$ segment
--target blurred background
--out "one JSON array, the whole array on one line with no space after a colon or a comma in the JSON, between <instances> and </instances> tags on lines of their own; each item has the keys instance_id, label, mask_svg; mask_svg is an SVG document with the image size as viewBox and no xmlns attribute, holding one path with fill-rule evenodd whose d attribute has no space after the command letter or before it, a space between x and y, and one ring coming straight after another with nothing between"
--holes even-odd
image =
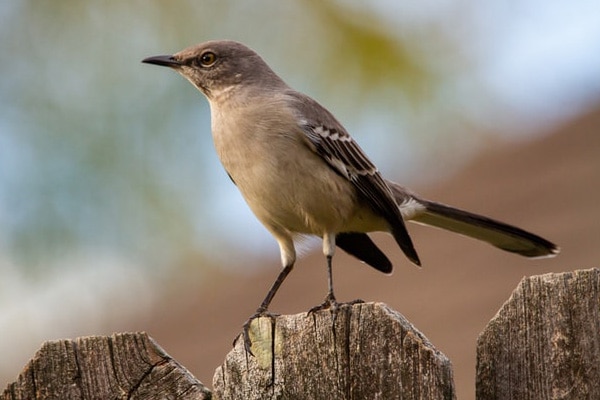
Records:
<instances>
[{"instance_id":1,"label":"blurred background","mask_svg":"<svg viewBox=\"0 0 600 400\"><path fill-rule=\"evenodd\" d=\"M280 269L277 245L252 215L222 169L212 147L208 103L189 83L169 70L139 63L146 56L172 53L208 39L235 39L253 47L291 86L316 98L339 118L387 177L411 187L425 196L520 225L558 243L564 251L553 260L527 260L454 235L418 226L409 226L425 266L420 271L408 264L389 236L374 235L397 267L393 277L381 275L339 252L334 267L338 298L386 302L409 318L453 362L459 399L473 399L476 337L508 297L522 276L600 266L600 8L597 1L426 0L421 2L373 1L150 1L104 2L3 0L0 4L0 352L0 387L12 381L44 340L144 329L203 382L211 386L212 373L224 357L244 321L258 305ZM317 242L310 243L273 304L273 311L297 314L321 302L326 290L325 264Z\"/></svg>"}]
</instances>

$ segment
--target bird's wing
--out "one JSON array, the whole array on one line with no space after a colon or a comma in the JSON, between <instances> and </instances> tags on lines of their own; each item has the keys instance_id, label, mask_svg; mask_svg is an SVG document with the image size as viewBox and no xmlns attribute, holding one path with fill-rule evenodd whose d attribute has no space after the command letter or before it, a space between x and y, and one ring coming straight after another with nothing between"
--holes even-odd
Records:
<instances>
[{"instance_id":1,"label":"bird's wing","mask_svg":"<svg viewBox=\"0 0 600 400\"><path fill-rule=\"evenodd\" d=\"M406 228L400 212L392 193L376 167L368 158L359 146L332 114L312 99L294 91L292 95L297 102L296 107L302 113L298 116L300 126L305 135L309 147L326 161L331 168L350 181L373 209L387 220L390 225L393 235L400 246L409 259L416 264L420 265L419 259Z\"/></svg>"},{"instance_id":2,"label":"bird's wing","mask_svg":"<svg viewBox=\"0 0 600 400\"><path fill-rule=\"evenodd\" d=\"M318 154L338 173L353 183L356 187L375 209L386 216L394 217L398 215L395 210L397 206L391 196L390 190L383 180L375 165L369 160L356 143L345 131L339 131L335 128L326 126L322 124L318 125L307 123L302 128L314 151Z\"/></svg>"}]
</instances>

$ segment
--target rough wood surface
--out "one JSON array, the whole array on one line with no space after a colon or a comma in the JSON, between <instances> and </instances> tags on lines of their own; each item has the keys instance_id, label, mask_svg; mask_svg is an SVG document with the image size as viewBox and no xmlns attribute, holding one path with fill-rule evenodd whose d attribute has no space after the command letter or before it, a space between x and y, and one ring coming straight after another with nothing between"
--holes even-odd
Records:
<instances>
[{"instance_id":1,"label":"rough wood surface","mask_svg":"<svg viewBox=\"0 0 600 400\"><path fill-rule=\"evenodd\" d=\"M455 399L452 369L449 360L432 346L430 342L401 315L380 303L363 303L352 305L345 305L340 308L334 321L329 310L320 311L310 315L306 313L276 317L274 325L268 317L253 321L250 332L254 357L244 352L243 340L238 340L222 366L218 368L213 379L214 397L220 399Z\"/></svg>"},{"instance_id":2,"label":"rough wood surface","mask_svg":"<svg viewBox=\"0 0 600 400\"><path fill-rule=\"evenodd\" d=\"M479 337L477 353L477 399L600 399L600 270L592 269L565 273L541 275L523 279L509 299Z\"/></svg>"},{"instance_id":3,"label":"rough wood surface","mask_svg":"<svg viewBox=\"0 0 600 400\"><path fill-rule=\"evenodd\" d=\"M126 333L103 337L87 337L71 340L47 341L26 366L15 382L9 385L1 396L0 400L35 399L211 399L210 392L184 368L171 358L150 338L144 333Z\"/></svg>"}]
</instances>

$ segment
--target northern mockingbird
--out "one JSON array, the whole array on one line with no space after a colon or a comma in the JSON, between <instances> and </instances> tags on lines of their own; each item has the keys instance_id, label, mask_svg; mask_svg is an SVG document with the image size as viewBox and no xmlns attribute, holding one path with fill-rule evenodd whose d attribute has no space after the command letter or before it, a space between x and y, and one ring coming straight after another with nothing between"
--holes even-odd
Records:
<instances>
[{"instance_id":1,"label":"northern mockingbird","mask_svg":"<svg viewBox=\"0 0 600 400\"><path fill-rule=\"evenodd\" d=\"M143 62L172 68L184 77L206 96L210 104L212 133L215 147L222 164L255 215L275 238L280 248L283 268L257 311L244 326L246 337L250 320L268 314L267 309L276 292L292 269L296 258L294 239L301 235L315 235L322 238L323 252L327 259L328 293L322 307L338 307L333 290L331 265L336 246L382 272L391 273L393 264L370 239L366 232L381 231L390 232L406 256L417 266L421 263L403 221L408 220L441 228L487 242L501 249L529 257L543 257L556 255L559 250L553 243L517 227L421 198L406 188L383 178L376 167L333 115L313 99L290 88L265 62L257 53L240 43L232 41L211 41L187 48L173 55L165 55L146 58Z\"/></svg>"}]
</instances>

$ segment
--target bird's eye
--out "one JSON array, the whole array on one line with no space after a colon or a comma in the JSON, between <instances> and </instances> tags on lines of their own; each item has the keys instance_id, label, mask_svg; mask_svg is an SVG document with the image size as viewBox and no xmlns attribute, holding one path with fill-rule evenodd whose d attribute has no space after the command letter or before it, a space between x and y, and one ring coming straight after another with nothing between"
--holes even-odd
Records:
<instances>
[{"instance_id":1,"label":"bird's eye","mask_svg":"<svg viewBox=\"0 0 600 400\"><path fill-rule=\"evenodd\" d=\"M217 57L214 52L207 51L200 56L200 63L203 67L207 67L211 66L216 62L217 58Z\"/></svg>"}]
</instances>

